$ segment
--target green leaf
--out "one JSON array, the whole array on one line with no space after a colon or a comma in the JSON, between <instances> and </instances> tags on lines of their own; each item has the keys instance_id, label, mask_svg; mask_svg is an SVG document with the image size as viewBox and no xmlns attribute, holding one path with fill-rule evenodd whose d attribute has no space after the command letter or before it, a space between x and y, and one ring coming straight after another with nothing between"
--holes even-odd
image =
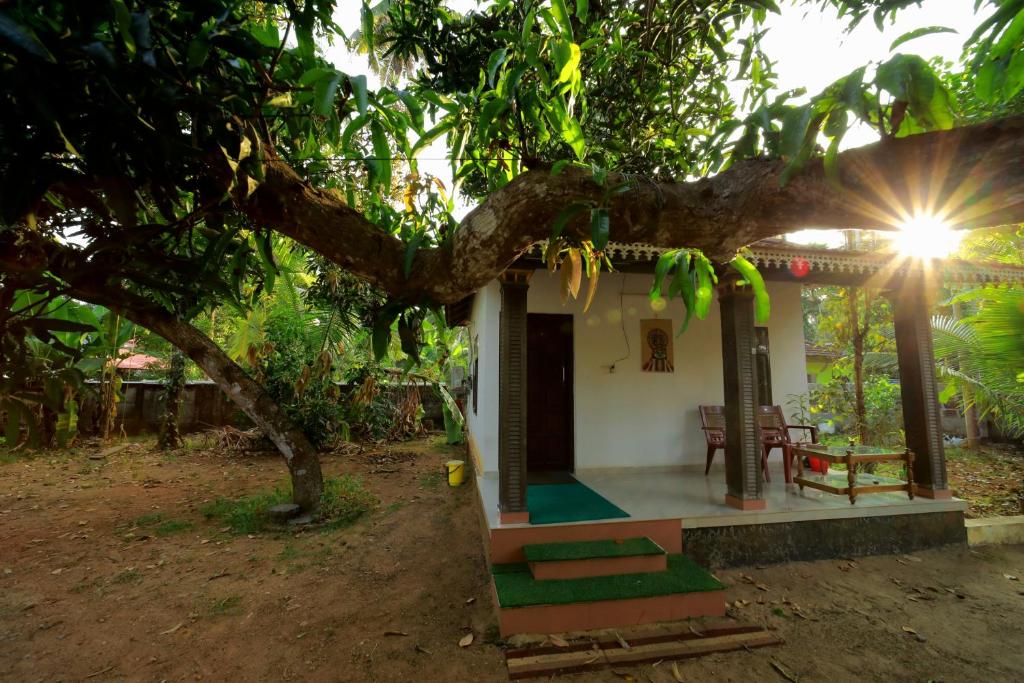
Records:
<instances>
[{"instance_id":1,"label":"green leaf","mask_svg":"<svg viewBox=\"0 0 1024 683\"><path fill-rule=\"evenodd\" d=\"M494 50L491 54L488 60L487 69L487 82L493 89L495 74L505 61L508 51L505 47Z\"/></svg>"},{"instance_id":2,"label":"green leaf","mask_svg":"<svg viewBox=\"0 0 1024 683\"><path fill-rule=\"evenodd\" d=\"M576 0L576 15L580 21L585 23L587 21L589 14L589 0Z\"/></svg>"},{"instance_id":3,"label":"green leaf","mask_svg":"<svg viewBox=\"0 0 1024 683\"><path fill-rule=\"evenodd\" d=\"M838 163L839 145L841 141L840 136L832 139L824 156L824 170L827 178L834 187L841 188L841 182L838 167Z\"/></svg>"},{"instance_id":4,"label":"green leaf","mask_svg":"<svg viewBox=\"0 0 1024 683\"><path fill-rule=\"evenodd\" d=\"M349 76L349 81L356 101L357 109L360 115L365 115L368 108L368 99L367 80L365 75L358 75L356 76Z\"/></svg>"},{"instance_id":5,"label":"green leaf","mask_svg":"<svg viewBox=\"0 0 1024 683\"><path fill-rule=\"evenodd\" d=\"M562 138L573 150L576 155L578 160L583 161L586 155L586 143L582 129L575 117L567 117L563 122L561 133Z\"/></svg>"},{"instance_id":6,"label":"green leaf","mask_svg":"<svg viewBox=\"0 0 1024 683\"><path fill-rule=\"evenodd\" d=\"M390 194L392 174L391 150L384 127L377 119L372 119L371 124L371 138L374 156L377 163L375 175L377 180L383 185L385 194Z\"/></svg>"},{"instance_id":7,"label":"green leaf","mask_svg":"<svg viewBox=\"0 0 1024 683\"><path fill-rule=\"evenodd\" d=\"M407 278L410 276L414 259L420 245L423 241L425 237L425 233L421 231L414 234L411 240L407 243L404 256L403 269L404 277Z\"/></svg>"},{"instance_id":8,"label":"green leaf","mask_svg":"<svg viewBox=\"0 0 1024 683\"><path fill-rule=\"evenodd\" d=\"M596 207L591 210L591 240L595 250L602 251L606 246L609 240L610 224L610 220L607 208L601 207Z\"/></svg>"},{"instance_id":9,"label":"green leaf","mask_svg":"<svg viewBox=\"0 0 1024 683\"><path fill-rule=\"evenodd\" d=\"M676 262L676 257L679 252L678 250L668 250L660 256L655 268L655 272L650 293L650 298L653 299L660 297L664 280L668 272Z\"/></svg>"},{"instance_id":10,"label":"green leaf","mask_svg":"<svg viewBox=\"0 0 1024 683\"><path fill-rule=\"evenodd\" d=\"M585 202L573 202L562 209L556 217L553 226L551 237L552 240L556 239L561 235L569 221L584 210L590 207L590 204Z\"/></svg>"},{"instance_id":11,"label":"green leaf","mask_svg":"<svg viewBox=\"0 0 1024 683\"><path fill-rule=\"evenodd\" d=\"M770 303L765 282L755 266L742 256L736 255L730 263L734 269L738 271L751 287L754 295L755 320L762 324L768 321L770 313Z\"/></svg>"},{"instance_id":12,"label":"green leaf","mask_svg":"<svg viewBox=\"0 0 1024 683\"><path fill-rule=\"evenodd\" d=\"M414 130L418 133L423 133L424 128L424 113L423 108L417 98L411 93L405 90L397 90L397 94L405 106L413 123Z\"/></svg>"},{"instance_id":13,"label":"green leaf","mask_svg":"<svg viewBox=\"0 0 1024 683\"><path fill-rule=\"evenodd\" d=\"M890 51L894 50L899 46L907 42L923 36L941 33L958 33L954 29L942 26L929 26L916 29L912 31L905 33L896 39L890 46Z\"/></svg>"},{"instance_id":14,"label":"green leaf","mask_svg":"<svg viewBox=\"0 0 1024 683\"><path fill-rule=\"evenodd\" d=\"M332 70L314 83L314 109L316 113L322 116L326 116L330 114L333 108L334 102L338 87L341 81L342 74L336 70Z\"/></svg>"},{"instance_id":15,"label":"green leaf","mask_svg":"<svg viewBox=\"0 0 1024 683\"><path fill-rule=\"evenodd\" d=\"M782 128L780 150L781 154L788 157L794 157L798 154L805 143L809 124L812 116L812 109L810 105L789 109L784 115Z\"/></svg>"},{"instance_id":16,"label":"green leaf","mask_svg":"<svg viewBox=\"0 0 1024 683\"><path fill-rule=\"evenodd\" d=\"M136 50L135 40L131 30L131 13L123 0L112 0L112 4L115 12L115 18L118 29L130 58L135 56Z\"/></svg>"},{"instance_id":17,"label":"green leaf","mask_svg":"<svg viewBox=\"0 0 1024 683\"><path fill-rule=\"evenodd\" d=\"M19 23L10 17L4 10L0 10L0 37L10 43L30 54L51 63L56 63L56 59L39 39L32 29Z\"/></svg>"},{"instance_id":18,"label":"green leaf","mask_svg":"<svg viewBox=\"0 0 1024 683\"><path fill-rule=\"evenodd\" d=\"M369 115L359 115L350 122L345 128L342 135L341 142L342 149L347 152L355 151L351 146L351 139L356 132L365 126L369 119Z\"/></svg>"},{"instance_id":19,"label":"green leaf","mask_svg":"<svg viewBox=\"0 0 1024 683\"><path fill-rule=\"evenodd\" d=\"M379 362L386 356L391 335L391 327L395 320L404 308L401 304L392 303L383 307L375 319L372 328L372 347L375 359Z\"/></svg>"},{"instance_id":20,"label":"green leaf","mask_svg":"<svg viewBox=\"0 0 1024 683\"><path fill-rule=\"evenodd\" d=\"M573 31L569 12L564 0L551 0L551 14L561 31L563 36L571 42L573 39Z\"/></svg>"},{"instance_id":21,"label":"green leaf","mask_svg":"<svg viewBox=\"0 0 1024 683\"><path fill-rule=\"evenodd\" d=\"M567 166L573 162L569 159L562 159L555 162L552 166L550 173L552 176L556 176L560 174L563 169Z\"/></svg>"},{"instance_id":22,"label":"green leaf","mask_svg":"<svg viewBox=\"0 0 1024 683\"><path fill-rule=\"evenodd\" d=\"M695 293L695 314L698 319L702 320L706 318L709 312L713 293L713 281L714 277L713 266L708 258L699 253L694 260L694 270L697 280L697 285Z\"/></svg>"}]
</instances>

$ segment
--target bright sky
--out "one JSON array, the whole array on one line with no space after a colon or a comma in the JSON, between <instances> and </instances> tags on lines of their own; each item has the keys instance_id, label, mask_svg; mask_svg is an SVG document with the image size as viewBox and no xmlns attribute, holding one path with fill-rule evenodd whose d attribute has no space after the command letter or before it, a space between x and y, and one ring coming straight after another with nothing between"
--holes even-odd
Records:
<instances>
[{"instance_id":1,"label":"bright sky","mask_svg":"<svg viewBox=\"0 0 1024 683\"><path fill-rule=\"evenodd\" d=\"M973 13L973 0L922 0L920 7L909 8L900 12L895 23L879 31L869 16L853 32L845 33L845 24L833 10L782 4L782 16L770 14L767 23L768 31L761 42L765 51L774 60L780 91L804 87L811 96L866 62L887 59L891 54L889 47L896 38L910 31L927 26L946 26L959 32L934 34L918 38L897 48L897 52L902 51L916 53L927 59L938 56L954 62L960 57L963 43L979 22ZM367 73L371 87L379 87L379 80L369 71L365 57L348 53L342 44L327 49L328 56L340 69L354 73ZM440 140L423 151L420 166L423 171L436 175L450 185L451 172L447 162L436 159L445 157L444 141ZM340 0L335 18L345 32L358 30L360 0ZM842 233L830 230L807 230L789 235L791 241L804 243L815 242L838 246L843 243ZM844 147L856 147L876 141L878 136L865 126L846 135ZM449 0L448 6L459 11L477 7L476 0ZM472 207L461 205L455 211L460 217ZM986 14L992 10L986 5L982 10Z\"/></svg>"}]
</instances>

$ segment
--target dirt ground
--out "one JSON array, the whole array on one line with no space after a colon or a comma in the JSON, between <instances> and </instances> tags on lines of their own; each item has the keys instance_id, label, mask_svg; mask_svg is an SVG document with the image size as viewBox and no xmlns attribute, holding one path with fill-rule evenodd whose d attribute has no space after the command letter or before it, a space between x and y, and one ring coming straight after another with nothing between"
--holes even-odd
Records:
<instances>
[{"instance_id":1,"label":"dirt ground","mask_svg":"<svg viewBox=\"0 0 1024 683\"><path fill-rule=\"evenodd\" d=\"M949 480L955 496L965 499L969 504L968 517L981 517L1024 514L1024 451L1021 447L1007 444L983 445L978 451L959 448L947 448L947 467Z\"/></svg>"},{"instance_id":2,"label":"dirt ground","mask_svg":"<svg viewBox=\"0 0 1024 683\"><path fill-rule=\"evenodd\" d=\"M200 509L218 497L257 493L282 483L284 467L276 457L242 457L192 448L164 456L144 442L101 460L89 460L89 451L0 459L0 681L306 680L311 681L499 681L507 678L496 632L472 486L448 489L441 476L441 463L460 452L431 437L354 454L324 456L326 475L357 474L378 500L373 510L345 529L233 535L219 521L206 519ZM774 629L787 641L781 646L680 662L679 670L685 681L786 681L778 668L800 681L1024 681L1024 546L975 551L966 549L722 571L718 576L730 585L730 615ZM565 677L567 681L675 681L665 664ZM458 642L472 632L474 641L463 649Z\"/></svg>"}]
</instances>

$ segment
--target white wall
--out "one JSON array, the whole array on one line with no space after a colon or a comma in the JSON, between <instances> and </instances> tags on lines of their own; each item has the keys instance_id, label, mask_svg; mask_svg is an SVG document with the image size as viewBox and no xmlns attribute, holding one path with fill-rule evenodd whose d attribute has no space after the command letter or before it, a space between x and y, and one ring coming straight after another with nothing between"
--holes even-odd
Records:
<instances>
[{"instance_id":1,"label":"white wall","mask_svg":"<svg viewBox=\"0 0 1024 683\"><path fill-rule=\"evenodd\" d=\"M528 297L528 312L567 313L574 314L575 410L576 469L633 466L656 467L704 464L705 444L697 407L701 404L723 404L720 320L716 301L704 321L693 319L686 332L674 338L674 373L653 373L641 371L640 319L659 317L671 319L676 330L685 318L682 303L676 299L656 315L648 296L651 274L604 274L589 312L582 314L582 302L572 301L563 307L559 297L558 276L539 270L531 280ZM789 394L807 392L799 283L769 283L773 312L768 322L771 356L774 401L784 405Z\"/></svg>"},{"instance_id":2,"label":"white wall","mask_svg":"<svg viewBox=\"0 0 1024 683\"><path fill-rule=\"evenodd\" d=\"M651 274L603 274L593 305L585 315L580 300L561 306L557 276L539 269L531 279L528 294L528 312L573 314L574 318L574 343L575 461L577 470L613 467L652 467L704 465L706 449L697 408L699 404L723 404L720 321L715 301L706 320L692 320L686 332L674 338L674 373L641 372L640 320L653 317L670 318L676 330L685 316L678 299L656 314L648 297ZM498 318L500 311L500 288L493 282L476 294L469 331L478 341L480 373L477 415L469 408L468 426L484 461L484 471L497 471L498 415ZM800 284L772 282L768 285L773 311L768 321L774 401L790 412L785 404L790 394L807 393Z\"/></svg>"},{"instance_id":3,"label":"white wall","mask_svg":"<svg viewBox=\"0 0 1024 683\"><path fill-rule=\"evenodd\" d=\"M496 473L498 465L499 348L500 285L494 281L477 292L473 302L469 327L470 343L474 343L479 362L477 412L473 411L473 398L471 395L466 408L467 418L467 427L482 459L483 471Z\"/></svg>"}]
</instances>

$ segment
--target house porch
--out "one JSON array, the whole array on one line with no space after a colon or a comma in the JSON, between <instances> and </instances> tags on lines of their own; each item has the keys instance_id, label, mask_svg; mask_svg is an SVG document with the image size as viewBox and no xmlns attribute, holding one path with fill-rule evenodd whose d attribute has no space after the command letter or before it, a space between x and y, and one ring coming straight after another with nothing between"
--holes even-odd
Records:
<instances>
[{"instance_id":1,"label":"house porch","mask_svg":"<svg viewBox=\"0 0 1024 683\"><path fill-rule=\"evenodd\" d=\"M715 466L707 476L698 468L614 468L576 471L575 478L628 514L628 518L546 525L502 524L498 508L498 477L490 473L477 478L482 509L492 542L505 530L676 521L683 552L702 564L714 567L853 556L891 552L909 552L941 545L966 543L963 516L967 503L953 498L910 498L904 493L862 494L852 506L846 497L784 483L781 461L773 460L770 465L772 482L763 484L764 509L742 511L725 503L726 482L724 466Z\"/></svg>"}]
</instances>

